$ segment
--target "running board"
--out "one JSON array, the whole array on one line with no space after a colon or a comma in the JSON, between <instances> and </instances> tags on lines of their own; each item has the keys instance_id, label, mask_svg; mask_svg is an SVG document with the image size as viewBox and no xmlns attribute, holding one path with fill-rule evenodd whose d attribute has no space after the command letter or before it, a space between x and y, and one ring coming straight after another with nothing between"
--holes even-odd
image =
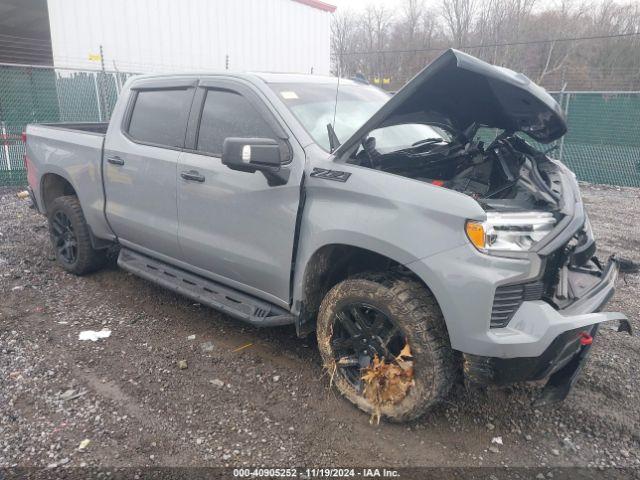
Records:
<instances>
[{"instance_id":1,"label":"running board","mask_svg":"<svg viewBox=\"0 0 640 480\"><path fill-rule=\"evenodd\" d=\"M238 319L258 327L277 326L292 324L296 321L293 315L281 308L237 291L205 278L187 272L160 261L127 249L121 248L117 263L123 269L133 274L204 304Z\"/></svg>"}]
</instances>

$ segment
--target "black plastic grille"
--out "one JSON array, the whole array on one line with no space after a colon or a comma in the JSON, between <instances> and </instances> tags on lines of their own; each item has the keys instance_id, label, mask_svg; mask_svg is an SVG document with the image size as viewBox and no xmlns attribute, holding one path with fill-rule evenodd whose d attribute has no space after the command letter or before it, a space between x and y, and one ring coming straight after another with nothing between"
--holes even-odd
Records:
<instances>
[{"instance_id":1,"label":"black plastic grille","mask_svg":"<svg viewBox=\"0 0 640 480\"><path fill-rule=\"evenodd\" d=\"M541 299L543 291L543 282L533 282L531 283L512 285L506 285L498 287L495 293L490 324L490 328L501 328L507 325L523 301Z\"/></svg>"}]
</instances>

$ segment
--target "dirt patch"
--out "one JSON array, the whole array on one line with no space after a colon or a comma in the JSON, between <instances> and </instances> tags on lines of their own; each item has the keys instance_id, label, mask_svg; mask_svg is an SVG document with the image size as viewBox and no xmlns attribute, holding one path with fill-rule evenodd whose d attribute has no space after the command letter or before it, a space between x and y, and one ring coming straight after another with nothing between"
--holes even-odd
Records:
<instances>
[{"instance_id":1,"label":"dirt patch","mask_svg":"<svg viewBox=\"0 0 640 480\"><path fill-rule=\"evenodd\" d=\"M299 340L293 328L256 330L112 267L81 279L65 273L55 265L48 241L45 220L15 196L15 188L0 191L0 465L42 466L55 465L145 466L291 465L488 466L639 465L640 417L639 388L640 340L603 328L594 342L591 359L569 398L559 406L537 409L530 406L538 387L521 385L505 389L459 390L446 404L416 422L406 425L370 425L368 417L330 390L313 339ZM603 256L616 251L639 262L640 192L632 189L585 187L583 191ZM609 308L626 312L638 332L640 276L634 275L619 279L618 291ZM79 331L111 329L111 337L94 342L78 342ZM77 449L84 438L92 441L84 451ZM491 439L502 436L503 445L492 447ZM178 369L177 360L187 360L188 369Z\"/></svg>"}]
</instances>

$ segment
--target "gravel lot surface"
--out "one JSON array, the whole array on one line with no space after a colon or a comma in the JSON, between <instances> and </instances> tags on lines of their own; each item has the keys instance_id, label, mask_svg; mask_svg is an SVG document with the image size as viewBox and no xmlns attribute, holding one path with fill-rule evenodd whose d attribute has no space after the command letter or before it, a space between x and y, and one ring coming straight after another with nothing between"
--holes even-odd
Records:
<instances>
[{"instance_id":1,"label":"gravel lot surface","mask_svg":"<svg viewBox=\"0 0 640 480\"><path fill-rule=\"evenodd\" d=\"M367 417L329 389L313 339L297 340L293 327L264 330L253 329L113 267L79 279L62 271L53 260L45 219L16 197L17 188L0 188L0 466L36 466L62 469L77 466L304 466L545 466L640 466L639 339L604 327L594 343L591 358L569 398L561 405L536 409L531 406L539 386L521 385L505 389L468 390L460 386L449 402L414 424L370 426ZM584 186L583 191L603 258L614 251L640 262L640 191L632 189ZM640 307L638 274L619 279L617 294L608 309L626 312L637 332ZM111 337L94 342L78 340L79 331L111 329ZM502 445L491 442L501 436Z\"/></svg>"}]
</instances>

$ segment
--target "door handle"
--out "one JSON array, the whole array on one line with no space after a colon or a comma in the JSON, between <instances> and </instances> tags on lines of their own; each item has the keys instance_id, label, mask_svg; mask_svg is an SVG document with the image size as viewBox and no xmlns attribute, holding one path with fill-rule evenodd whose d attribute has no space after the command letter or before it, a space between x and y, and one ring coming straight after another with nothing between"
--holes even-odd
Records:
<instances>
[{"instance_id":1,"label":"door handle","mask_svg":"<svg viewBox=\"0 0 640 480\"><path fill-rule=\"evenodd\" d=\"M191 170L187 171L182 171L180 175L183 179L190 181L193 181L202 183L205 181L205 177L195 170Z\"/></svg>"},{"instance_id":2,"label":"door handle","mask_svg":"<svg viewBox=\"0 0 640 480\"><path fill-rule=\"evenodd\" d=\"M115 156L111 156L107 157L107 161L112 164L115 165L124 165L124 160L120 157L116 155Z\"/></svg>"}]
</instances>

